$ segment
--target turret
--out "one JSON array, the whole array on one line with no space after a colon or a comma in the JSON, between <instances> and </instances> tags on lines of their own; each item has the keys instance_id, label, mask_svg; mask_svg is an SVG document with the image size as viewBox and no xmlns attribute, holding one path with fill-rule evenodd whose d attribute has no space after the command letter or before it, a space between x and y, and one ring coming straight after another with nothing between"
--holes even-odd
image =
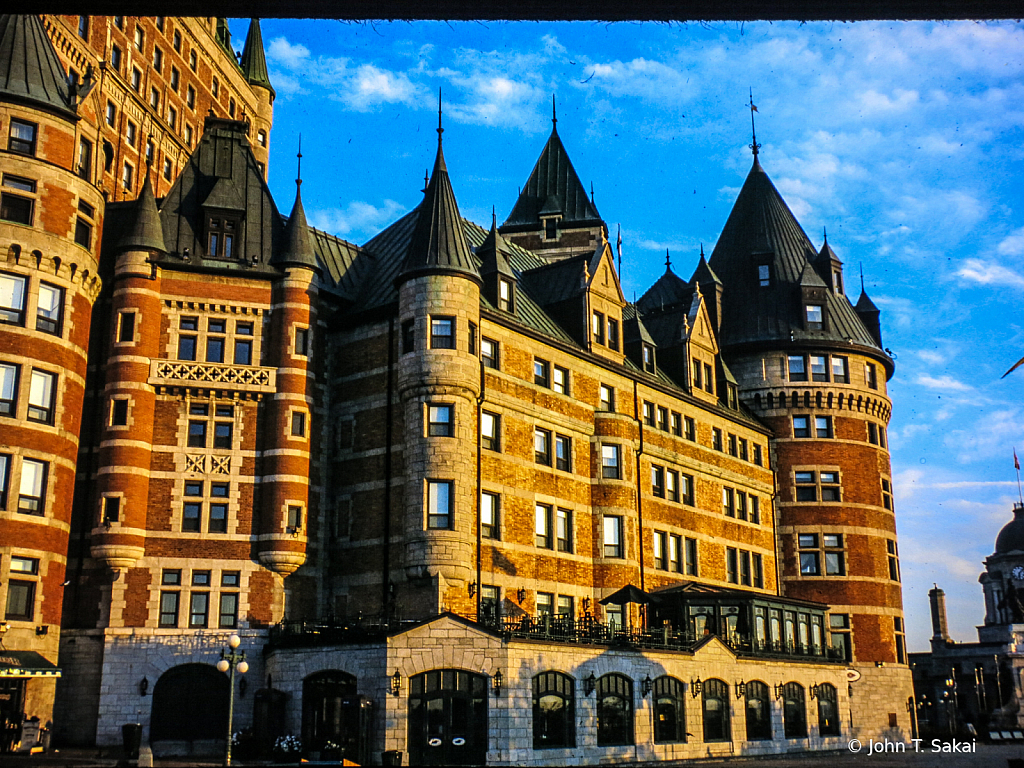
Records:
<instances>
[{"instance_id":1,"label":"turret","mask_svg":"<svg viewBox=\"0 0 1024 768\"><path fill-rule=\"evenodd\" d=\"M494 307L506 312L515 313L518 278L512 269L508 259L508 245L497 229L496 217L492 210L492 226L485 240L477 250L477 255L481 261L480 273L483 284L482 294Z\"/></svg>"},{"instance_id":2,"label":"turret","mask_svg":"<svg viewBox=\"0 0 1024 768\"><path fill-rule=\"evenodd\" d=\"M253 87L258 99L257 111L253 118L252 150L262 167L264 178L266 178L269 161L269 148L270 134L273 123L273 104L276 97L276 92L271 83L267 67L259 20L255 18L251 20L239 64L245 77Z\"/></svg>"},{"instance_id":3,"label":"turret","mask_svg":"<svg viewBox=\"0 0 1024 768\"><path fill-rule=\"evenodd\" d=\"M478 354L481 276L465 234L443 155L439 109L438 146L434 168L418 211L405 260L398 276L400 338L398 388L404 410L405 514L406 545L405 566L409 586L399 597L406 615L430 615L445 605L468 612L474 607L465 586L471 578L476 532L476 464L480 379Z\"/></svg>"}]
</instances>

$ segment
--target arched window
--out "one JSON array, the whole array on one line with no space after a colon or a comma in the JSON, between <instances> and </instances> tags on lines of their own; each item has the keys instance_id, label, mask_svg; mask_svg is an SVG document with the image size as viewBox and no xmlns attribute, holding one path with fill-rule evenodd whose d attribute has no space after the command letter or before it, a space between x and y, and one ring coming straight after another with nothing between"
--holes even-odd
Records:
<instances>
[{"instance_id":1,"label":"arched window","mask_svg":"<svg viewBox=\"0 0 1024 768\"><path fill-rule=\"evenodd\" d=\"M748 681L746 685L745 705L746 709L746 736L748 740L772 740L771 708L768 685L762 681Z\"/></svg>"},{"instance_id":2,"label":"arched window","mask_svg":"<svg viewBox=\"0 0 1024 768\"><path fill-rule=\"evenodd\" d=\"M802 686L794 681L783 685L783 709L785 738L790 739L807 738L807 731L805 694Z\"/></svg>"},{"instance_id":3,"label":"arched window","mask_svg":"<svg viewBox=\"0 0 1024 768\"><path fill-rule=\"evenodd\" d=\"M626 676L616 673L609 673L598 679L596 688L597 694L597 741L599 746L628 745L634 743L633 722L633 682Z\"/></svg>"},{"instance_id":4,"label":"arched window","mask_svg":"<svg viewBox=\"0 0 1024 768\"><path fill-rule=\"evenodd\" d=\"M717 679L711 679L703 682L702 695L703 721L704 742L710 742L731 741L731 736L729 692L727 684Z\"/></svg>"},{"instance_id":5,"label":"arched window","mask_svg":"<svg viewBox=\"0 0 1024 768\"><path fill-rule=\"evenodd\" d=\"M653 686L654 714L654 743L686 742L684 687L678 679L669 676L661 676L654 681Z\"/></svg>"},{"instance_id":6,"label":"arched window","mask_svg":"<svg viewBox=\"0 0 1024 768\"><path fill-rule=\"evenodd\" d=\"M841 736L841 725L838 713L837 689L829 683L824 683L817 686L818 725L819 729L819 736Z\"/></svg>"},{"instance_id":7,"label":"arched window","mask_svg":"<svg viewBox=\"0 0 1024 768\"><path fill-rule=\"evenodd\" d=\"M576 743L575 738L575 709L574 678L559 672L552 671L539 674L533 678L533 749L574 747Z\"/></svg>"}]
</instances>

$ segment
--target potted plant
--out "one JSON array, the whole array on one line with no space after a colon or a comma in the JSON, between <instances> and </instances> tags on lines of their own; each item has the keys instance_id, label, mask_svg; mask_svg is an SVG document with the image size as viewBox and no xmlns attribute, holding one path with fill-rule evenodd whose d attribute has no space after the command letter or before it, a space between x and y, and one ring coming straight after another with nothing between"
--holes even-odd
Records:
<instances>
[{"instance_id":1,"label":"potted plant","mask_svg":"<svg viewBox=\"0 0 1024 768\"><path fill-rule=\"evenodd\" d=\"M280 736L275 740L273 751L273 757L275 762L280 763L297 763L300 757L302 748L301 739L297 736L289 734Z\"/></svg>"}]
</instances>

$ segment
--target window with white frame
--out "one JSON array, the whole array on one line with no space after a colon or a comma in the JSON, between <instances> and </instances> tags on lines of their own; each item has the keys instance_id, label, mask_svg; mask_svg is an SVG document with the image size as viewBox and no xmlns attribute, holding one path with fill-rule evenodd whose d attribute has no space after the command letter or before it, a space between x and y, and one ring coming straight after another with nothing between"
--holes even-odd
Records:
<instances>
[{"instance_id":1,"label":"window with white frame","mask_svg":"<svg viewBox=\"0 0 1024 768\"><path fill-rule=\"evenodd\" d=\"M494 451L500 451L501 447L500 436L500 415L489 411L483 411L481 414L481 439L483 448Z\"/></svg>"},{"instance_id":2,"label":"window with white frame","mask_svg":"<svg viewBox=\"0 0 1024 768\"><path fill-rule=\"evenodd\" d=\"M443 480L427 480L427 527L431 529L451 529L452 517L452 482Z\"/></svg>"},{"instance_id":3,"label":"window with white frame","mask_svg":"<svg viewBox=\"0 0 1024 768\"><path fill-rule=\"evenodd\" d=\"M481 534L483 538L494 539L500 539L500 495L492 492L482 492L481 497Z\"/></svg>"},{"instance_id":4,"label":"window with white frame","mask_svg":"<svg viewBox=\"0 0 1024 768\"><path fill-rule=\"evenodd\" d=\"M601 448L602 472L602 477L606 479L620 479L621 475L621 449L619 445L611 444L602 444Z\"/></svg>"},{"instance_id":5,"label":"window with white frame","mask_svg":"<svg viewBox=\"0 0 1024 768\"><path fill-rule=\"evenodd\" d=\"M624 551L623 518L619 516L605 516L603 519L603 551L604 557L613 558L622 558L625 556Z\"/></svg>"},{"instance_id":6,"label":"window with white frame","mask_svg":"<svg viewBox=\"0 0 1024 768\"><path fill-rule=\"evenodd\" d=\"M48 462L27 458L23 458L21 466L21 471L18 508L19 513L36 516L43 516L45 512L45 498L49 466Z\"/></svg>"},{"instance_id":7,"label":"window with white frame","mask_svg":"<svg viewBox=\"0 0 1024 768\"><path fill-rule=\"evenodd\" d=\"M552 505L539 503L535 505L535 545L540 548L549 549L553 549L553 542L552 519L553 509Z\"/></svg>"}]
</instances>

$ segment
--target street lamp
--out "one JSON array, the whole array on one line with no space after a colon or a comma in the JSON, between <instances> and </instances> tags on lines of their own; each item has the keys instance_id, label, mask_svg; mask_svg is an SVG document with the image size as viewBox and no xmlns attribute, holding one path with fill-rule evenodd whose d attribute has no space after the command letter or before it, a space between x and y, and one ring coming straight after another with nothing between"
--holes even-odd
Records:
<instances>
[{"instance_id":1,"label":"street lamp","mask_svg":"<svg viewBox=\"0 0 1024 768\"><path fill-rule=\"evenodd\" d=\"M221 672L230 672L228 721L225 766L231 766L231 752L233 732L233 720L235 677L236 669L239 674L245 674L248 670L249 666L245 659L245 651L238 651L242 639L236 634L232 634L228 640L229 649L222 649L221 658L215 667Z\"/></svg>"}]
</instances>

